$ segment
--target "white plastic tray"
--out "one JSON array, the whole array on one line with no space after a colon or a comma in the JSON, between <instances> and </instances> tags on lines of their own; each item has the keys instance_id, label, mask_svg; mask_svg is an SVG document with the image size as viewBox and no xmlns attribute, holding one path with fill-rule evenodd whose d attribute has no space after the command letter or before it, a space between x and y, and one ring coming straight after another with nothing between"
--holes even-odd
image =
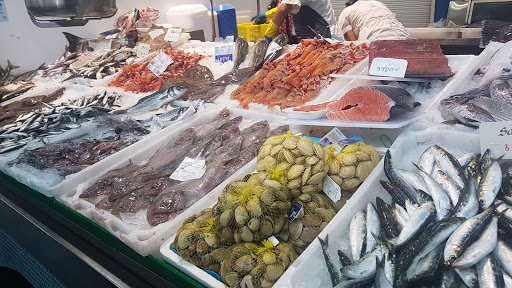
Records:
<instances>
[{"instance_id":1,"label":"white plastic tray","mask_svg":"<svg viewBox=\"0 0 512 288\"><path fill-rule=\"evenodd\" d=\"M153 137L140 141L121 151L123 153L113 161L109 161L107 166L95 167L98 171L93 176L81 179L83 181L74 189L70 190L56 198L62 203L96 222L140 254L146 256L153 253L155 256L159 256L158 249L162 243L176 232L183 220L203 209L215 203L221 191L217 193L209 193L200 200L172 220L153 227L143 227L139 224L131 224L115 216L108 211L96 208L94 204L79 198L80 194L98 179L109 171L124 167L130 164L139 164L148 160L159 148L164 146L177 135L188 128L207 123L221 110L213 110L196 114L179 125L173 126L171 130L167 128L159 132L158 137ZM241 115L245 120L254 121L261 121L257 114L242 110L230 109L232 115L236 116ZM253 168L247 172L244 167L223 182L220 186L224 187L231 179L242 177L254 170ZM132 217L146 217L146 210L142 210ZM280 124L272 121L271 128ZM269 115L266 120L277 120ZM255 159L247 165L255 165ZM294 133L299 132L291 128Z\"/></svg>"},{"instance_id":2,"label":"white plastic tray","mask_svg":"<svg viewBox=\"0 0 512 288\"><path fill-rule=\"evenodd\" d=\"M478 82L473 79L475 73L481 68L489 63L491 59L498 50L505 45L504 43L492 42L479 54L479 56L471 59L471 65L456 75L457 79L448 89L444 89L436 99L427 110L427 115L425 119L434 123L440 123L446 121L441 116L439 109L438 111L439 101L447 98L452 95L463 93L477 87Z\"/></svg>"},{"instance_id":3,"label":"white plastic tray","mask_svg":"<svg viewBox=\"0 0 512 288\"><path fill-rule=\"evenodd\" d=\"M393 157L393 164L402 169L413 169L412 161L418 161L420 154L428 147L435 144L439 145L458 157L465 152L475 152L480 151L479 134L459 132L448 126L440 126L430 127L431 123L417 122L410 127L403 133L398 138L390 149ZM337 214L325 229L318 236L323 239L328 235L330 253L337 269L341 268L336 251L340 249L349 254L349 247L348 232L351 219L356 212L366 208L368 203L374 203L377 196L390 203L391 197L380 185L379 180L386 180L383 169L383 159L380 162L347 203ZM311 288L332 286L320 245L317 238L298 258L276 283L273 287L304 287Z\"/></svg>"},{"instance_id":4,"label":"white plastic tray","mask_svg":"<svg viewBox=\"0 0 512 288\"><path fill-rule=\"evenodd\" d=\"M284 123L294 123L300 125L329 126L336 127L382 128L391 129L399 128L421 119L430 108L441 99L440 97L453 89L453 85L458 85L459 79L466 75L467 71L472 69L475 61L471 61L477 56L469 55L447 55L450 66L455 75L446 81L446 85L439 94L434 97L429 101L424 101L422 111L416 111L404 113L394 116L384 122L362 121L333 121L326 118L317 118L325 115L325 111L322 116L322 111L314 112L302 112L292 111L292 108L283 110L286 114L288 118ZM330 99L322 102L338 100L347 92L353 88L361 86L378 84L380 81L361 80L353 79L336 94ZM365 59L357 66L353 68L352 75L366 75L368 70L368 60Z\"/></svg>"}]
</instances>

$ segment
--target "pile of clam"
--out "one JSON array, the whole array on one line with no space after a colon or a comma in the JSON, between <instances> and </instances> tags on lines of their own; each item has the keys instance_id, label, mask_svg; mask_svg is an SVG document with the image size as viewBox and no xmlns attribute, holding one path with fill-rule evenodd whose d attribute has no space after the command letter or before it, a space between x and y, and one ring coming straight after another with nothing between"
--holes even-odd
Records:
<instances>
[{"instance_id":1,"label":"pile of clam","mask_svg":"<svg viewBox=\"0 0 512 288\"><path fill-rule=\"evenodd\" d=\"M281 241L287 241L292 244L297 253L301 254L307 247L320 233L327 225L336 213L332 205L332 201L327 197L319 193L314 193L310 194L302 194L291 203L301 203L302 207L296 219L291 222L286 221L281 231L277 236Z\"/></svg>"},{"instance_id":2,"label":"pile of clam","mask_svg":"<svg viewBox=\"0 0 512 288\"><path fill-rule=\"evenodd\" d=\"M173 245L179 256L200 268L210 270L219 273L221 267L220 265L224 257L225 250L230 243L223 242L217 228L213 223L212 212L212 208L208 208L192 216L185 220L183 225L178 231L174 240Z\"/></svg>"},{"instance_id":3,"label":"pile of clam","mask_svg":"<svg viewBox=\"0 0 512 288\"><path fill-rule=\"evenodd\" d=\"M232 180L224 189L213 209L213 215L215 224L219 227L223 241L235 243L246 242L258 242L280 232L286 219L290 206L290 198L288 194L282 191L280 183L269 178L268 174L258 173L248 175L243 179Z\"/></svg>"},{"instance_id":4,"label":"pile of clam","mask_svg":"<svg viewBox=\"0 0 512 288\"><path fill-rule=\"evenodd\" d=\"M263 245L259 245L252 243L242 243L234 245L227 249L225 253L225 257L221 267L221 274L222 278L227 285L231 287L240 287L245 288L260 287L264 288L273 286L273 285L290 265L295 261L298 256L294 251L291 245L287 243L281 242L274 247L270 241L264 241Z\"/></svg>"},{"instance_id":5,"label":"pile of clam","mask_svg":"<svg viewBox=\"0 0 512 288\"><path fill-rule=\"evenodd\" d=\"M292 198L296 198L303 193L310 193L321 192L323 183L322 180L326 176L329 169L325 163L327 156L322 146L308 138L289 135L282 135L269 138L260 149L257 161L257 171L268 174L270 178L279 181L283 186L283 190L289 193Z\"/></svg>"}]
</instances>

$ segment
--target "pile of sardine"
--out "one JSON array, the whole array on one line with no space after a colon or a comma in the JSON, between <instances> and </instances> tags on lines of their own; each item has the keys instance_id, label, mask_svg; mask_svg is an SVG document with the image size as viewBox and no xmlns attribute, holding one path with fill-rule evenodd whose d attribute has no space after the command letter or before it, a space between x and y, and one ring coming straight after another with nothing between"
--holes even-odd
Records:
<instances>
[{"instance_id":1,"label":"pile of sardine","mask_svg":"<svg viewBox=\"0 0 512 288\"><path fill-rule=\"evenodd\" d=\"M8 165L23 164L27 164L39 170L54 169L61 176L77 173L83 169L136 142L149 133L149 131L141 126L138 122L130 118L122 118L110 114L106 114L86 124L82 124L82 128L90 131L84 131L78 135L67 140L54 143L50 143L38 148L24 151L18 158L8 163Z\"/></svg>"},{"instance_id":2,"label":"pile of sardine","mask_svg":"<svg viewBox=\"0 0 512 288\"><path fill-rule=\"evenodd\" d=\"M88 107L95 108L101 108L112 109L120 106L113 104L122 96L116 93L108 93L105 89L105 91L86 97L81 98L70 102L68 106L74 106L82 108Z\"/></svg>"},{"instance_id":3,"label":"pile of sardine","mask_svg":"<svg viewBox=\"0 0 512 288\"><path fill-rule=\"evenodd\" d=\"M49 105L44 103L45 107L35 112L32 112L25 115L21 115L16 119L15 123L5 125L0 128L0 154L12 151L21 148L27 144L29 140L39 141L45 137L50 137L59 135L71 129L79 128L83 122L90 120L100 114L104 114L107 112L94 108L88 107L66 106L68 105L55 106Z\"/></svg>"},{"instance_id":4,"label":"pile of sardine","mask_svg":"<svg viewBox=\"0 0 512 288\"><path fill-rule=\"evenodd\" d=\"M97 208L110 210L113 214L126 213L133 213L147 208L147 220L150 225L154 226L172 219L177 215L197 201L250 161L256 157L260 147L268 137L285 134L289 126L280 126L269 132L269 125L267 121L258 122L242 130L239 127L242 117L230 117L230 110L224 109L208 123L187 129L179 134L169 143L160 149L145 163L141 165L130 165L120 169L110 171L85 190L79 197L95 203ZM186 157L200 161L205 160L205 173L198 179L181 181L169 179Z\"/></svg>"},{"instance_id":5,"label":"pile of sardine","mask_svg":"<svg viewBox=\"0 0 512 288\"><path fill-rule=\"evenodd\" d=\"M336 270L328 249L327 239L323 240L319 238L333 285L337 287L438 287L512 287L512 180L512 166L510 162L499 164L497 160L492 158L490 149L483 154L467 154L458 159L437 145L425 150L416 166L418 171L411 172L393 167L390 151L385 154L384 170L389 182L381 180L381 184L392 197L392 205L385 203L380 197L376 197L376 205L369 203L366 210L357 212L352 218L349 232L351 257L337 250L342 267L340 272Z\"/></svg>"}]
</instances>

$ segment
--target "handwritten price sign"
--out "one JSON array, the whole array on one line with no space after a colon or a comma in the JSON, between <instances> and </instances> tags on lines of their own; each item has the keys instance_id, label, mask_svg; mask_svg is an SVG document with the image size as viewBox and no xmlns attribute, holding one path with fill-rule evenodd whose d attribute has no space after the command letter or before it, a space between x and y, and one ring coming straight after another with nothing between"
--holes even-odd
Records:
<instances>
[{"instance_id":1,"label":"handwritten price sign","mask_svg":"<svg viewBox=\"0 0 512 288\"><path fill-rule=\"evenodd\" d=\"M407 60L399 59L387 58L383 58L377 57L379 58L374 58L371 64L370 70L369 72L371 75L380 76L397 77L404 78L408 64Z\"/></svg>"},{"instance_id":2,"label":"handwritten price sign","mask_svg":"<svg viewBox=\"0 0 512 288\"><path fill-rule=\"evenodd\" d=\"M482 123L479 130L480 132L480 140L482 154L486 149L491 149L495 157L499 157L503 155L505 159L512 159L512 121L505 121L501 122Z\"/></svg>"}]
</instances>

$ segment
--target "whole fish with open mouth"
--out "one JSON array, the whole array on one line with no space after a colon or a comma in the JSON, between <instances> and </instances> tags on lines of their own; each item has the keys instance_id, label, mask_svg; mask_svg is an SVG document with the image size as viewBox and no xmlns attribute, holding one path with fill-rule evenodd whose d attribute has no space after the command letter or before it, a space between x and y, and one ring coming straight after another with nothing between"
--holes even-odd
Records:
<instances>
[{"instance_id":1,"label":"whole fish with open mouth","mask_svg":"<svg viewBox=\"0 0 512 288\"><path fill-rule=\"evenodd\" d=\"M260 70L265 62L264 63L266 52L267 50L269 45L268 41L264 38L260 38L255 44L252 51L251 56L251 65L255 70L256 71Z\"/></svg>"},{"instance_id":2,"label":"whole fish with open mouth","mask_svg":"<svg viewBox=\"0 0 512 288\"><path fill-rule=\"evenodd\" d=\"M116 110L116 114L121 113L131 114L150 110L159 108L168 104L173 101L178 99L186 93L189 88L181 86L176 86L165 89L159 90L149 95L144 97L138 101L135 105L125 110Z\"/></svg>"},{"instance_id":3,"label":"whole fish with open mouth","mask_svg":"<svg viewBox=\"0 0 512 288\"><path fill-rule=\"evenodd\" d=\"M274 43L281 47L280 49L273 51L267 55L266 56L264 60L264 63L268 62L272 62L281 56L284 50L284 46L288 43L288 37L284 34L279 34L279 35L275 37L272 41L272 43ZM272 45L271 43L269 46Z\"/></svg>"},{"instance_id":4,"label":"whole fish with open mouth","mask_svg":"<svg viewBox=\"0 0 512 288\"><path fill-rule=\"evenodd\" d=\"M67 32L62 32L66 38L69 44L68 49L69 52L79 52L81 53L94 51L98 51L102 49L118 49L122 47L127 47L131 48L135 47L137 39L137 31L132 31L127 33L126 37L119 39L116 38L112 39L106 39L105 37L101 37L86 39L79 37Z\"/></svg>"},{"instance_id":5,"label":"whole fish with open mouth","mask_svg":"<svg viewBox=\"0 0 512 288\"><path fill-rule=\"evenodd\" d=\"M245 59L247 54L248 54L249 48L248 43L244 38L238 37L236 41L235 42L235 47L233 55L234 59L233 64L233 71L236 70Z\"/></svg>"}]
</instances>

